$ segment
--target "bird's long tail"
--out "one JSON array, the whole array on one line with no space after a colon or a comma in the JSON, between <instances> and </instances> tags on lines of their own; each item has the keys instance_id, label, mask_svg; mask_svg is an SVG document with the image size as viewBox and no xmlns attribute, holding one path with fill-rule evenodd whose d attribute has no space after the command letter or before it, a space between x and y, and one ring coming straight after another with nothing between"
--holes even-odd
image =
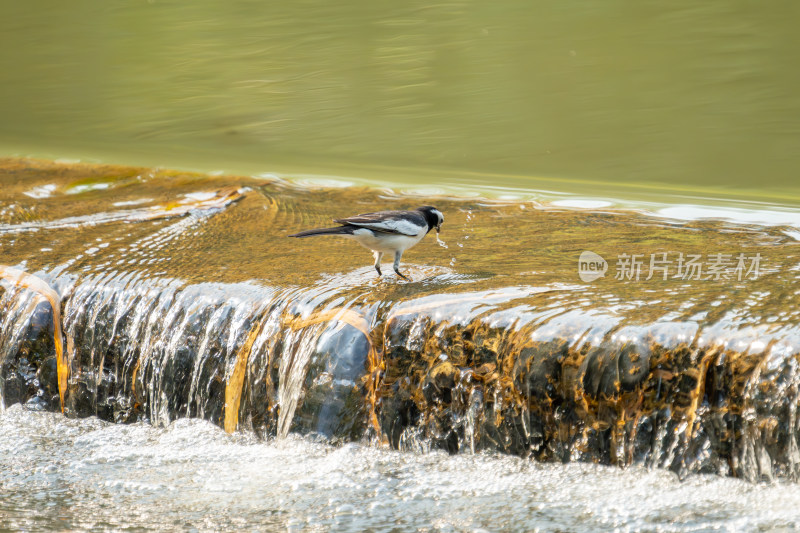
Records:
<instances>
[{"instance_id":1,"label":"bird's long tail","mask_svg":"<svg viewBox=\"0 0 800 533\"><path fill-rule=\"evenodd\" d=\"M304 231L287 236L299 238L322 235L351 235L356 228L352 226L340 226L338 227L313 229Z\"/></svg>"}]
</instances>

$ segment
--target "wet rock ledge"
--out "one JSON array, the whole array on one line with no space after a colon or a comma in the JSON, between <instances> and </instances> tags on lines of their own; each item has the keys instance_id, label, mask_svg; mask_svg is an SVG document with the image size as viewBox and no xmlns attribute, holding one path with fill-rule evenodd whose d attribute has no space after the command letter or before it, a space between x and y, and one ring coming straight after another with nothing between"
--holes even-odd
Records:
<instances>
[{"instance_id":1,"label":"wet rock ledge","mask_svg":"<svg viewBox=\"0 0 800 533\"><path fill-rule=\"evenodd\" d=\"M707 472L750 479L797 478L800 467L798 407L800 400L798 311L795 287L797 242L785 228L758 228L719 222L679 223L627 212L591 213L553 209L531 203L442 199L448 250L427 241L407 257L411 283L375 278L367 256L332 240L299 246L284 233L331 218L333 206L361 203L355 210L369 211L387 204L413 205L417 200L375 192L300 188L288 184L114 167L70 167L27 161L6 163L0 182L18 184L5 202L0 238L7 266L0 267L0 400L77 417L95 416L122 424L142 420L164 425L180 417L203 417L230 431L249 431L270 439L295 431L337 441L365 440L403 450L445 449L452 454L494 450L544 461L583 461L668 468L678 473ZM611 279L582 283L575 274L578 254L590 246L605 257L663 249L702 253L712 248L765 253L765 271L758 279ZM53 181L55 198L22 194ZM517 239L508 250L494 250L497 238L510 232ZM79 177L82 190L60 196ZM64 207L59 216L42 206Z\"/></svg>"}]
</instances>

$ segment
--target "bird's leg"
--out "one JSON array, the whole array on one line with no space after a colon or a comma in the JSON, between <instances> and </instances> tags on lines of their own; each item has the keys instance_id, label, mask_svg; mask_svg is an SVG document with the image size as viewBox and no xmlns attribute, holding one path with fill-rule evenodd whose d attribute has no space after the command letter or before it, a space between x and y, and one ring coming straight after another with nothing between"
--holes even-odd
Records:
<instances>
[{"instance_id":1,"label":"bird's leg","mask_svg":"<svg viewBox=\"0 0 800 533\"><path fill-rule=\"evenodd\" d=\"M412 281L410 279L401 273L400 274L399 268L400 260L402 256L402 252L398 250L395 254L394 262L393 264L394 270L397 274L400 277L408 281Z\"/></svg>"},{"instance_id":2,"label":"bird's leg","mask_svg":"<svg viewBox=\"0 0 800 533\"><path fill-rule=\"evenodd\" d=\"M379 276L383 275L382 274L380 267L380 263L383 253L381 252L374 251L373 254L375 258L375 261L374 266Z\"/></svg>"}]
</instances>

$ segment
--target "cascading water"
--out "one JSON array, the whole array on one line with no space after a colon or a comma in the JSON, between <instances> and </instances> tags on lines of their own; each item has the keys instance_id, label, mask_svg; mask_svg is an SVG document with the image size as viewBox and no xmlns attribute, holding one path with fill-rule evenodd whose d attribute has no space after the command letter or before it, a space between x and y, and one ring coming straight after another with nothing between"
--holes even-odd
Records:
<instances>
[{"instance_id":1,"label":"cascading water","mask_svg":"<svg viewBox=\"0 0 800 533\"><path fill-rule=\"evenodd\" d=\"M796 230L788 226L749 226L720 221L687 222L624 211L593 213L513 202L443 199L445 250L431 238L407 254L412 283L376 278L368 255L351 244L330 240L299 246L284 235L336 215L330 206L347 205L346 211L370 211L390 203L412 207L417 200L364 191L304 190L278 182L257 185L254 180L141 172L141 185L113 187L116 168L93 168L111 187L67 196L57 192L86 169L20 161L15 171L36 177L25 186L41 187L55 180L51 197L32 198L19 189L7 192L15 206L0 224L4 268L0 291L0 402L57 411L63 400L65 415L128 423L142 419L163 427L180 418L204 418L230 431L242 430L266 437L308 432L335 441L371 440L402 449L444 449L452 453L496 450L547 461L586 461L666 467L680 473L711 472L752 479L797 478L800 468L798 405L800 393ZM578 279L577 258L587 248L608 259L662 253L762 257L760 275L736 276L733 262L724 278L709 271L700 280L624 273L584 283ZM152 200L164 179L173 179L168 199Z\"/></svg>"}]
</instances>

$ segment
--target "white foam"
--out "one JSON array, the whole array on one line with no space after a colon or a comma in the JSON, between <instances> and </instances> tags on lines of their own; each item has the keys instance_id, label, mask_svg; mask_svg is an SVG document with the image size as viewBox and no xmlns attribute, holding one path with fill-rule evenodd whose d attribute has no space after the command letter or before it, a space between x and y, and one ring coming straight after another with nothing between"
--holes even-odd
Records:
<instances>
[{"instance_id":1,"label":"white foam","mask_svg":"<svg viewBox=\"0 0 800 533\"><path fill-rule=\"evenodd\" d=\"M33 198L40 199L47 198L51 196L56 189L56 184L47 184L39 187L35 187L29 191L24 192L25 195Z\"/></svg>"},{"instance_id":2,"label":"white foam","mask_svg":"<svg viewBox=\"0 0 800 533\"><path fill-rule=\"evenodd\" d=\"M771 226L780 225L794 226L800 228L800 210L776 209L769 210L759 209L748 209L691 205L679 205L660 208L652 214L657 216L682 220L722 219L736 222Z\"/></svg>"}]
</instances>

